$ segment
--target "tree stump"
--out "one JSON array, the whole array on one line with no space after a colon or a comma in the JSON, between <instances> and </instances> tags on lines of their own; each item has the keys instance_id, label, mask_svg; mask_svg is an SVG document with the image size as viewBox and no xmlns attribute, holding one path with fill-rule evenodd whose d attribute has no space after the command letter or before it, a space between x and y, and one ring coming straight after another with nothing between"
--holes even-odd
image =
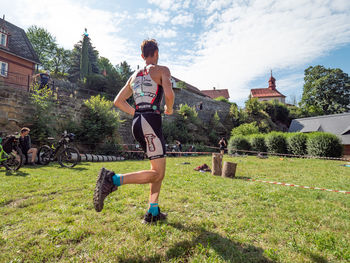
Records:
<instances>
[{"instance_id":1,"label":"tree stump","mask_svg":"<svg viewBox=\"0 0 350 263\"><path fill-rule=\"evenodd\" d=\"M212 156L212 175L214 175L221 176L222 170L222 158L223 158L222 154L218 153L213 153Z\"/></svg>"},{"instance_id":2,"label":"tree stump","mask_svg":"<svg viewBox=\"0 0 350 263\"><path fill-rule=\"evenodd\" d=\"M228 178L232 178L236 176L235 175L237 165L236 163L228 162L225 161L223 167L222 173L222 177Z\"/></svg>"}]
</instances>

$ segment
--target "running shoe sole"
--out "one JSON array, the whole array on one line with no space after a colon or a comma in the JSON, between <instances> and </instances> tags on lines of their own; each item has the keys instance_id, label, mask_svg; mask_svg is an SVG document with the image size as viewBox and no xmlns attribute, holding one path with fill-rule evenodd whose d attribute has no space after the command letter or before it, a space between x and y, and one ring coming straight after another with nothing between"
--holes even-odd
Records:
<instances>
[{"instance_id":1,"label":"running shoe sole","mask_svg":"<svg viewBox=\"0 0 350 263\"><path fill-rule=\"evenodd\" d=\"M93 201L95 209L97 212L101 212L103 208L104 204L104 200L102 200L102 184L104 180L105 175L107 174L105 168L101 168L101 169L99 172L98 178L96 184L94 192Z\"/></svg>"}]
</instances>

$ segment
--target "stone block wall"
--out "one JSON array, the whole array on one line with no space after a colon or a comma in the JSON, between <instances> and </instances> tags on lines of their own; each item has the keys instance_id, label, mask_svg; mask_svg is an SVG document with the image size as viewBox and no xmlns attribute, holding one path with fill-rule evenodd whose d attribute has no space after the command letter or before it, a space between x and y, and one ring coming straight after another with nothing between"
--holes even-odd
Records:
<instances>
[{"instance_id":1,"label":"stone block wall","mask_svg":"<svg viewBox=\"0 0 350 263\"><path fill-rule=\"evenodd\" d=\"M32 112L32 108L30 104L30 93L24 90L14 87L0 86L0 131L7 134L19 131L22 126L30 126L30 123L27 123L28 118ZM76 86L72 86L72 83L55 82L55 92L54 97L56 98L53 112L62 120L69 118L75 120L79 120L81 108L84 100L92 96L85 93L81 94L76 91ZM197 106L202 101L203 110L198 111L198 116L206 123L210 121L216 110L222 120L229 114L230 105L224 102L219 102L203 96L198 95L184 89L174 89L175 95L175 104L174 108L178 109L180 104L187 104L190 106ZM131 129L132 117L121 112L121 117L124 121L120 126L120 135L124 143L133 143L134 140L131 134ZM174 115L169 116L165 115L162 119L166 121L174 119Z\"/></svg>"},{"instance_id":2,"label":"stone block wall","mask_svg":"<svg viewBox=\"0 0 350 263\"><path fill-rule=\"evenodd\" d=\"M210 122L211 119L217 110L219 116L221 120L225 119L229 113L230 108L230 104L223 102L214 100L208 97L202 96L191 92L184 89L174 89L175 95L175 108L178 109L180 104L186 104L192 107L194 106L198 106L201 101L202 103L202 110L198 110L198 116L202 121L206 123Z\"/></svg>"}]
</instances>

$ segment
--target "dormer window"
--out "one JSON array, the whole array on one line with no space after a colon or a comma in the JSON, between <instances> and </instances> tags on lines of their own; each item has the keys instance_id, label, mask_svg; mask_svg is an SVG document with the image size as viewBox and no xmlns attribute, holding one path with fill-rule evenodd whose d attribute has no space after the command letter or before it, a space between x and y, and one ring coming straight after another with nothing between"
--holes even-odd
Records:
<instances>
[{"instance_id":1,"label":"dormer window","mask_svg":"<svg viewBox=\"0 0 350 263\"><path fill-rule=\"evenodd\" d=\"M2 46L7 47L8 43L9 32L8 31L2 23L0 26L0 46Z\"/></svg>"},{"instance_id":2,"label":"dormer window","mask_svg":"<svg viewBox=\"0 0 350 263\"><path fill-rule=\"evenodd\" d=\"M8 38L7 34L4 34L4 33L0 31L0 44L1 46L5 46L6 48L7 44L7 36Z\"/></svg>"}]
</instances>

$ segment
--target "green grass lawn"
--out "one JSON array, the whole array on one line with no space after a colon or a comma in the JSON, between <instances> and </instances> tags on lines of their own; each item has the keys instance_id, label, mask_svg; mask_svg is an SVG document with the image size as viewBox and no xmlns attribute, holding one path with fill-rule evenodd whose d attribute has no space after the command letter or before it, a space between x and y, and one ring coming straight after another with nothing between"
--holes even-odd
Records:
<instances>
[{"instance_id":1,"label":"green grass lawn","mask_svg":"<svg viewBox=\"0 0 350 263\"><path fill-rule=\"evenodd\" d=\"M206 163L211 167L211 157L171 158L167 159L167 171L160 198L161 209L169 214L167 222L151 226L142 224L141 219L147 208L149 185L125 185L106 199L104 210L99 214L94 211L92 197L98 171L102 166L120 173L149 168L149 161L129 161L105 163L82 163L71 169L61 168L56 164L44 167L24 167L16 174L7 174L3 167L0 172L0 262L350 262L350 194L305 189L248 181L243 178L258 179L350 191L350 168L342 166L343 162L333 161L271 157L267 159L252 157L229 158L225 156L224 160L238 163L236 179L227 179L193 171L194 167ZM190 165L180 164L189 161Z\"/></svg>"}]
</instances>

